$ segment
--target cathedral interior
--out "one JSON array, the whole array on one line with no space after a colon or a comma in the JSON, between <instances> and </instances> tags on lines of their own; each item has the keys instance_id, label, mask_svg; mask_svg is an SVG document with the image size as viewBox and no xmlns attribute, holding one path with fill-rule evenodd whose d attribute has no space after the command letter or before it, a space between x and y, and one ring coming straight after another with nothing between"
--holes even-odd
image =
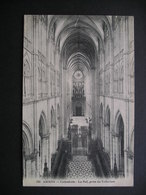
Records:
<instances>
[{"instance_id":1,"label":"cathedral interior","mask_svg":"<svg viewBox=\"0 0 146 195\"><path fill-rule=\"evenodd\" d=\"M24 22L23 64L23 113L22 132L23 154L23 178L74 178L81 177L85 178L94 177L127 177L134 174L134 165L134 18L131 16L62 15L24 15Z\"/></svg>"}]
</instances>

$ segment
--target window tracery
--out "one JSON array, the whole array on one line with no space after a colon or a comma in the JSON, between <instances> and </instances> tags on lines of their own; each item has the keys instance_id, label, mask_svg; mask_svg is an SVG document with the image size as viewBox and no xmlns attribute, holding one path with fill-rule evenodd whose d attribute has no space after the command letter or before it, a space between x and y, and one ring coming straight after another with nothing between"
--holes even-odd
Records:
<instances>
[{"instance_id":1,"label":"window tracery","mask_svg":"<svg viewBox=\"0 0 146 195\"><path fill-rule=\"evenodd\" d=\"M47 69L46 71L46 66L43 64L39 64L38 71L38 95L41 97L47 95L47 78L46 73Z\"/></svg>"},{"instance_id":2,"label":"window tracery","mask_svg":"<svg viewBox=\"0 0 146 195\"><path fill-rule=\"evenodd\" d=\"M84 96L84 79L82 71L78 70L74 73L73 78L73 97L77 97L80 98Z\"/></svg>"},{"instance_id":3,"label":"window tracery","mask_svg":"<svg viewBox=\"0 0 146 195\"><path fill-rule=\"evenodd\" d=\"M108 71L105 75L105 94L108 95L110 94L110 73Z\"/></svg>"},{"instance_id":4,"label":"window tracery","mask_svg":"<svg viewBox=\"0 0 146 195\"><path fill-rule=\"evenodd\" d=\"M23 96L26 97L30 97L32 94L32 80L31 76L32 78L31 73L31 68L29 63L28 60L25 60L23 68L23 82L24 80L23 84L24 82L23 87Z\"/></svg>"}]
</instances>

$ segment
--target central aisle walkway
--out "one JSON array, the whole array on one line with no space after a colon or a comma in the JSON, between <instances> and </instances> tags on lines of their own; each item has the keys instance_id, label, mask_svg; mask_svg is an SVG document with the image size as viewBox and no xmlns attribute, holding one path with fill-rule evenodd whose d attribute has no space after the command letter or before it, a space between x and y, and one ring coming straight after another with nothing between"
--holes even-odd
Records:
<instances>
[{"instance_id":1,"label":"central aisle walkway","mask_svg":"<svg viewBox=\"0 0 146 195\"><path fill-rule=\"evenodd\" d=\"M93 167L91 161L90 162L87 158L87 156L73 156L73 160L69 162L68 169L67 177L70 178L93 178L95 177L95 173L93 172L95 172Z\"/></svg>"}]
</instances>

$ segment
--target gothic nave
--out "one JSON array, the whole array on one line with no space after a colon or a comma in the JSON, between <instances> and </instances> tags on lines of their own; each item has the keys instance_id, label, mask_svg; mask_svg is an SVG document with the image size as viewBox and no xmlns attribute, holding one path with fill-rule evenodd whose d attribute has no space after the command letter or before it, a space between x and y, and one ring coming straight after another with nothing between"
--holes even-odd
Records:
<instances>
[{"instance_id":1,"label":"gothic nave","mask_svg":"<svg viewBox=\"0 0 146 195\"><path fill-rule=\"evenodd\" d=\"M85 178L106 177L120 177L124 178L133 175L134 168L134 18L131 16L104 16L96 15L92 16L82 15L24 15L24 22L23 66L23 122L22 127L23 155L23 179L32 178L72 178L81 177Z\"/></svg>"}]
</instances>

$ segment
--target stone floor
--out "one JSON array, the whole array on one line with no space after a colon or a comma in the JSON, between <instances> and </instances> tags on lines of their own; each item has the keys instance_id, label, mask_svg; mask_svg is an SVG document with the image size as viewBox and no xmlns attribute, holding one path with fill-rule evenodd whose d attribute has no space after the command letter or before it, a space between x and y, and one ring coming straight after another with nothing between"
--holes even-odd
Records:
<instances>
[{"instance_id":1,"label":"stone floor","mask_svg":"<svg viewBox=\"0 0 146 195\"><path fill-rule=\"evenodd\" d=\"M72 161L70 161L68 166L67 177L70 178L94 178L95 176L94 169L92 165L91 160L90 162L87 158L87 156L73 156L73 157Z\"/></svg>"}]
</instances>

